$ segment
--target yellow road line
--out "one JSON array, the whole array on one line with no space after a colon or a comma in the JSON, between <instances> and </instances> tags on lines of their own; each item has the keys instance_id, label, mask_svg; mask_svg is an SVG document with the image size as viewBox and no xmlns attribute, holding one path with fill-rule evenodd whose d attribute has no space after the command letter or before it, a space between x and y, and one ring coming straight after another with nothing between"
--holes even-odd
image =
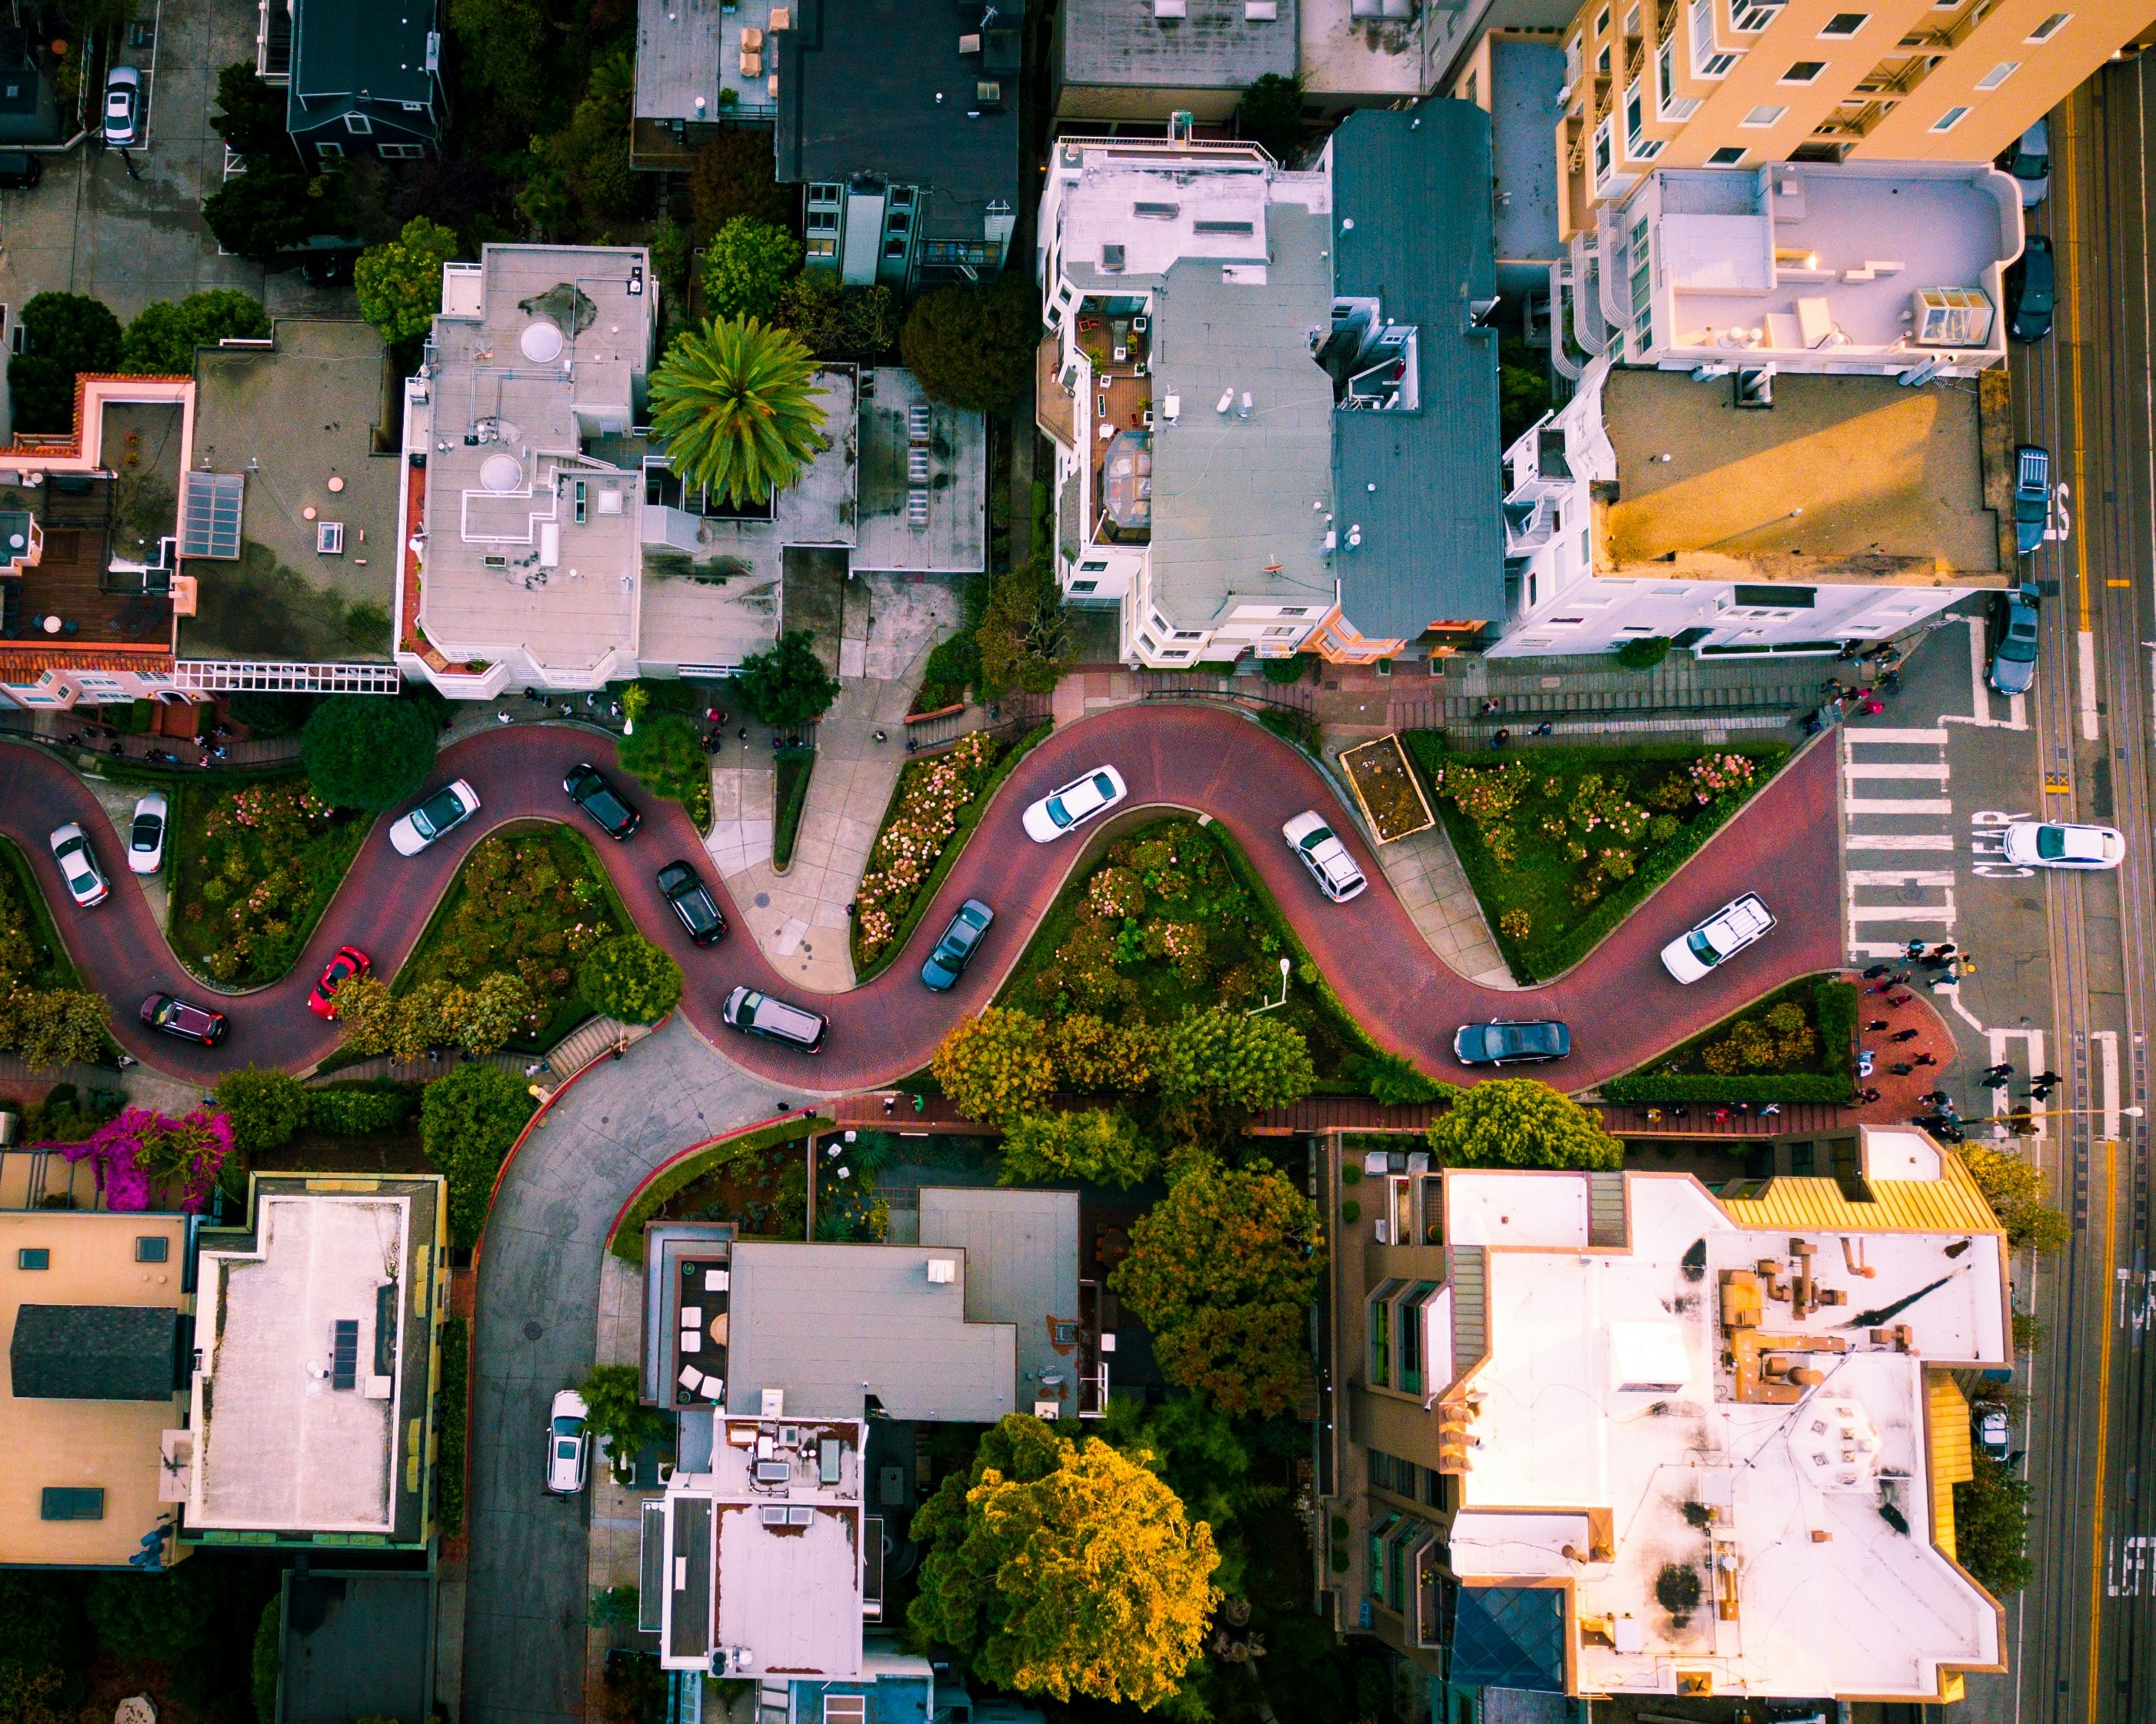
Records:
<instances>
[{"instance_id":1,"label":"yellow road line","mask_svg":"<svg viewBox=\"0 0 2156 1724\"><path fill-rule=\"evenodd\" d=\"M2092 1543L2092 1589L2089 1605L2090 1621L2087 1718L2098 1718L2098 1650L2103 1598L2103 1518L2112 1331L2111 1318L2117 1175L2116 1142L2106 1141L2107 1176L2102 1282L2101 1292L2102 1316L2098 1419Z\"/></svg>"},{"instance_id":2,"label":"yellow road line","mask_svg":"<svg viewBox=\"0 0 2156 1724\"><path fill-rule=\"evenodd\" d=\"M2064 199L2066 213L2066 269L2070 277L2068 344L2072 403L2074 494L2076 509L2086 510L2087 496L2084 469L2085 439L2082 353L2082 336L2081 280L2078 267L2078 184L2074 175L2077 140L2076 102L2066 105L2062 153L2063 179L2070 194ZM2080 630L2086 634L2092 630L2086 526L2082 531L2073 534L2077 575Z\"/></svg>"}]
</instances>

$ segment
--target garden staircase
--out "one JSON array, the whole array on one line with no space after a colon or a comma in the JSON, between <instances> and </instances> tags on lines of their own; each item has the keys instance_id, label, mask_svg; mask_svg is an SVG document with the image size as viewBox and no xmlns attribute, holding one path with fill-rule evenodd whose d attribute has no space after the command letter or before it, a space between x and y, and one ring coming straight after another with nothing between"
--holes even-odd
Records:
<instances>
[{"instance_id":1,"label":"garden staircase","mask_svg":"<svg viewBox=\"0 0 2156 1724\"><path fill-rule=\"evenodd\" d=\"M1733 736L1768 734L1794 723L1820 703L1822 683L1831 675L1854 684L1857 668L1825 658L1737 662L1703 662L1674 653L1650 671L1625 670L1604 657L1495 659L1463 657L1447 660L1442 683L1442 726L1455 742L1481 743L1502 726L1520 742L1536 723L1551 722L1558 739L1598 731L1687 735L1721 731ZM1502 704L1497 715L1484 715L1483 702L1494 697Z\"/></svg>"},{"instance_id":2,"label":"garden staircase","mask_svg":"<svg viewBox=\"0 0 2156 1724\"><path fill-rule=\"evenodd\" d=\"M652 1033L653 1026L624 1024L607 1016L596 1016L583 1022L539 1061L531 1054L506 1052L462 1058L488 1065L518 1077L535 1076L553 1088L618 1045L630 1044ZM399 1060L380 1055L316 1074L307 1080L313 1084L383 1078L399 1082L425 1082L441 1076L457 1059ZM542 1068L536 1074L530 1070L536 1063Z\"/></svg>"}]
</instances>

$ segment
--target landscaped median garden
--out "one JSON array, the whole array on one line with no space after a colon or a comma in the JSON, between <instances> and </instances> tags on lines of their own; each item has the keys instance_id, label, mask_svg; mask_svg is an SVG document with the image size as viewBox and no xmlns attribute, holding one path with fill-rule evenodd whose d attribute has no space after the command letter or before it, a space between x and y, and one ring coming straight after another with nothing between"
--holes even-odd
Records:
<instances>
[{"instance_id":1,"label":"landscaped median garden","mask_svg":"<svg viewBox=\"0 0 2156 1724\"><path fill-rule=\"evenodd\" d=\"M20 1051L33 1069L49 1070L72 1063L89 1063L103 1058L110 1047L107 1003L101 994L85 989L63 947L27 859L13 844L0 839L0 1048Z\"/></svg>"},{"instance_id":2,"label":"landscaped median garden","mask_svg":"<svg viewBox=\"0 0 2156 1724\"><path fill-rule=\"evenodd\" d=\"M1604 1082L1599 1093L1609 1102L1640 1104L1847 1103L1856 1090L1853 1066L1859 996L1855 984L1832 976L1817 976L1791 982L1634 1073Z\"/></svg>"},{"instance_id":3,"label":"landscaped median garden","mask_svg":"<svg viewBox=\"0 0 2156 1724\"><path fill-rule=\"evenodd\" d=\"M646 1223L664 1218L736 1220L745 1235L800 1239L806 1228L807 1169L801 1142L811 1135L834 1128L830 1118L796 1115L688 1151L651 1175L622 1208L609 1239L609 1249L625 1263L642 1265Z\"/></svg>"},{"instance_id":4,"label":"landscaped median garden","mask_svg":"<svg viewBox=\"0 0 2156 1724\"><path fill-rule=\"evenodd\" d=\"M1756 742L1707 751L1677 744L1620 748L1543 748L1505 758L1452 752L1440 731L1416 731L1407 736L1408 747L1430 781L1449 836L1510 967L1522 983L1546 982L1579 962L1735 813L1789 757L1786 745Z\"/></svg>"}]
</instances>

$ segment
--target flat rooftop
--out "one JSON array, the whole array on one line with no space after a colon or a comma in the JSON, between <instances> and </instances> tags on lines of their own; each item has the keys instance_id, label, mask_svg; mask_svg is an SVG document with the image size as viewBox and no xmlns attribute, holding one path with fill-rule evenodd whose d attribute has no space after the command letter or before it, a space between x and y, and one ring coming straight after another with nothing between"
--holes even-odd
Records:
<instances>
[{"instance_id":1,"label":"flat rooftop","mask_svg":"<svg viewBox=\"0 0 2156 1724\"><path fill-rule=\"evenodd\" d=\"M1081 1342L1079 1299L1079 1200L1077 1193L1012 1188L923 1187L919 1194L919 1234L925 1247L957 1247L966 1254L965 1316L973 1324L1010 1324L1015 1333L1018 1410L1029 1412L1038 1400L1057 1401L1065 1417L1078 1417Z\"/></svg>"},{"instance_id":2,"label":"flat rooftop","mask_svg":"<svg viewBox=\"0 0 2156 1724\"><path fill-rule=\"evenodd\" d=\"M768 33L773 11L788 11L766 0L639 0L634 113L638 119L716 122L721 113L767 110L774 105L767 81L778 65L776 49ZM744 29L762 32L759 46L745 57L742 52ZM721 92L731 92L733 100L723 109Z\"/></svg>"},{"instance_id":3,"label":"flat rooftop","mask_svg":"<svg viewBox=\"0 0 2156 1724\"><path fill-rule=\"evenodd\" d=\"M1059 84L1167 90L1180 88L1243 90L1268 73L1292 80L1298 74L1298 0L1279 0L1274 17L1253 18L1242 0L1181 0L1181 11L1174 17L1112 0L1070 0L1058 19ZM1059 110L1066 115L1084 116L1085 104L1066 99Z\"/></svg>"},{"instance_id":4,"label":"flat rooftop","mask_svg":"<svg viewBox=\"0 0 2156 1724\"><path fill-rule=\"evenodd\" d=\"M988 454L984 415L931 401L909 369L880 367L865 374L858 410L858 544L852 560L855 570L939 573L977 573L986 568ZM913 509L916 492L923 493L924 511Z\"/></svg>"},{"instance_id":5,"label":"flat rooftop","mask_svg":"<svg viewBox=\"0 0 2156 1724\"><path fill-rule=\"evenodd\" d=\"M1557 43L1496 35L1488 39L1488 98L1496 183L1495 251L1499 262L1548 263L1563 255L1558 219L1558 157L1551 141L1563 112L1564 52Z\"/></svg>"},{"instance_id":6,"label":"flat rooftop","mask_svg":"<svg viewBox=\"0 0 2156 1724\"><path fill-rule=\"evenodd\" d=\"M1945 383L1904 387L1892 378L1781 372L1774 378L1772 409L1738 409L1731 377L1695 382L1683 372L1616 367L1603 383L1603 420L1617 458L1619 498L1603 514L1596 572L1655 578L1794 583L1875 581L1899 585L1964 582L1974 577L2000 577L1996 519L1984 505L1978 399L1974 390Z\"/></svg>"},{"instance_id":7,"label":"flat rooftop","mask_svg":"<svg viewBox=\"0 0 2156 1724\"><path fill-rule=\"evenodd\" d=\"M1394 95L1412 99L1424 95L1439 68L1430 62L1416 0L1296 0L1301 85L1305 95Z\"/></svg>"}]
</instances>

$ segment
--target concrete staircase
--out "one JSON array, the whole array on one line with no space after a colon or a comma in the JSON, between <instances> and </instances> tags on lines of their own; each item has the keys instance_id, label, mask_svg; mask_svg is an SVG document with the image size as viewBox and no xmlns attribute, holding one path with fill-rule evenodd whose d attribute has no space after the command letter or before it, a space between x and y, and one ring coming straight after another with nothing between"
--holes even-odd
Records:
<instances>
[{"instance_id":1,"label":"concrete staircase","mask_svg":"<svg viewBox=\"0 0 2156 1724\"><path fill-rule=\"evenodd\" d=\"M1845 684L1856 681L1856 667L1820 658L1764 662L1707 663L1676 653L1648 672L1626 670L1605 659L1463 658L1449 661L1443 681L1443 727L1455 741L1481 742L1502 726L1518 741L1536 724L1550 721L1558 736L1599 731L1715 737L1714 733L1761 735L1789 727L1820 702L1823 681L1838 675ZM1493 697L1502 703L1501 712L1486 716L1482 704Z\"/></svg>"}]
</instances>

